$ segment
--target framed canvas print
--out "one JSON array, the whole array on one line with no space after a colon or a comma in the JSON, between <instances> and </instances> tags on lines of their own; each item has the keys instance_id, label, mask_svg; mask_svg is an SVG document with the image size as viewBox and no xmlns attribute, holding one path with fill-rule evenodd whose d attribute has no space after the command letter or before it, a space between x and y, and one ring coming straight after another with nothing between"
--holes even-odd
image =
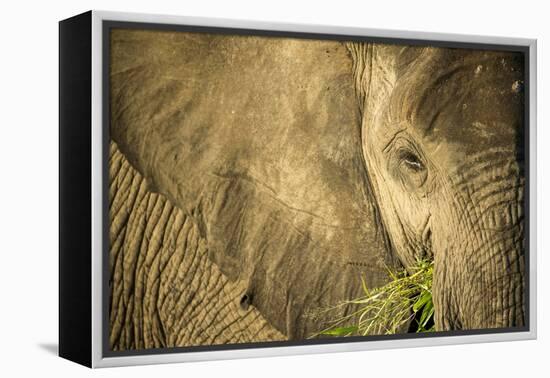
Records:
<instances>
[{"instance_id":1,"label":"framed canvas print","mask_svg":"<svg viewBox=\"0 0 550 378\"><path fill-rule=\"evenodd\" d=\"M308 353L528 339L536 337L536 140L536 40L194 18L91 11L60 22L60 309L60 356L94 367Z\"/></svg>"}]
</instances>

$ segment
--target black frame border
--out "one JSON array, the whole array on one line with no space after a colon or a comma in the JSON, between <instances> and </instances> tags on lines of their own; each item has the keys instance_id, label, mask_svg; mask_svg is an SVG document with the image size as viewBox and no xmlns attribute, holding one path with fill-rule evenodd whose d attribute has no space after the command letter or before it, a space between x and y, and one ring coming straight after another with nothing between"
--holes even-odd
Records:
<instances>
[{"instance_id":1,"label":"black frame border","mask_svg":"<svg viewBox=\"0 0 550 378\"><path fill-rule=\"evenodd\" d=\"M92 363L92 271L91 267L92 249L91 229L92 225L92 178L91 173L92 143L91 139L92 121L92 63L92 12L89 11L59 22L59 209L59 280L58 284L59 304L59 331L58 335L59 349L59 356L86 366L91 367Z\"/></svg>"}]
</instances>

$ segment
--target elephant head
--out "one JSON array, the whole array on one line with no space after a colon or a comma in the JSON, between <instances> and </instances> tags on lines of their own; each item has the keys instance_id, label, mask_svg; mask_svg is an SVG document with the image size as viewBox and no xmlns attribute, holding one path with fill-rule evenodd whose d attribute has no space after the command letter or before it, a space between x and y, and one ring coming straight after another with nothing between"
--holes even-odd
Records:
<instances>
[{"instance_id":1,"label":"elephant head","mask_svg":"<svg viewBox=\"0 0 550 378\"><path fill-rule=\"evenodd\" d=\"M437 330L511 327L524 325L524 234L523 109L524 105L522 86L524 75L522 54L489 51L372 45L349 45L356 64L355 76L363 112L362 127L363 152L370 180L393 248L406 268L412 266L418 258L434 258L433 290Z\"/></svg>"},{"instance_id":2,"label":"elephant head","mask_svg":"<svg viewBox=\"0 0 550 378\"><path fill-rule=\"evenodd\" d=\"M365 43L346 45L339 42L118 29L112 32L110 78L111 137L122 153L147 181L149 190L160 193L194 222L210 259L230 281L241 282L243 307L254 306L275 328L290 338L300 339L320 330L323 320L306 317L308 311L362 294L361 275L371 288L387 282L386 265L411 267L419 255L435 259L434 293L438 330L523 325L523 177L521 151L523 106L521 84L523 70L520 58L515 54L431 48L409 48ZM162 332L179 332L164 327Z\"/></svg>"}]
</instances>

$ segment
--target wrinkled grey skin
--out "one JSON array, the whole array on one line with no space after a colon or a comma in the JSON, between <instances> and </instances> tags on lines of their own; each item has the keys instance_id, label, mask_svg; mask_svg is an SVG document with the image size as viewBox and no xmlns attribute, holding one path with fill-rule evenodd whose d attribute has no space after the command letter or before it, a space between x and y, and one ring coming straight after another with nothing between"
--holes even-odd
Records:
<instances>
[{"instance_id":1,"label":"wrinkled grey skin","mask_svg":"<svg viewBox=\"0 0 550 378\"><path fill-rule=\"evenodd\" d=\"M367 62L356 70L355 77L360 83L360 98L363 103L363 151L384 223L396 252L405 266L410 266L419 255L433 257L435 264L433 289L437 329L442 330L523 326L524 322L524 233L523 114L523 57L519 54L432 48L405 48L394 46L364 46L352 45L351 50L356 62Z\"/></svg>"},{"instance_id":2,"label":"wrinkled grey skin","mask_svg":"<svg viewBox=\"0 0 550 378\"><path fill-rule=\"evenodd\" d=\"M111 56L111 137L128 161L144 176L150 191L158 192L194 221L210 259L231 282L241 283L244 298L277 330L290 339L301 339L319 330L324 320L307 317L309 311L360 295L362 274L371 288L387 281L385 265L410 267L419 256L435 259L434 296L438 330L515 326L524 324L523 281L523 175L520 147L523 111L521 61L514 55L443 49L398 48L389 46L272 38L212 36L197 34L117 30L113 33ZM162 335L183 331L163 328Z\"/></svg>"},{"instance_id":3,"label":"wrinkled grey skin","mask_svg":"<svg viewBox=\"0 0 550 378\"><path fill-rule=\"evenodd\" d=\"M340 43L300 40L210 36L201 34L118 31L113 36L111 76L111 136L127 159L147 179L149 189L161 194L193 219L208 250L208 256L230 281L239 282L248 301L278 330L291 339L304 338L322 329L322 319L312 319L308 313L362 294L361 275L372 288L387 281L386 265L394 265L385 232L376 219L377 208L369 187L361 146L361 117L354 90L352 64L347 48Z\"/></svg>"}]
</instances>

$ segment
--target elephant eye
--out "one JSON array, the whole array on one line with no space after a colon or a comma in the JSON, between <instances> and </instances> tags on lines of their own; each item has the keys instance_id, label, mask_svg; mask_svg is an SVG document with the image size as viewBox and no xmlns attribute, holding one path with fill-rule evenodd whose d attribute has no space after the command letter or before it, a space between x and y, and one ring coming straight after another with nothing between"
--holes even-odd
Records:
<instances>
[{"instance_id":1,"label":"elephant eye","mask_svg":"<svg viewBox=\"0 0 550 378\"><path fill-rule=\"evenodd\" d=\"M400 149L397 154L399 175L404 184L408 189L412 190L420 188L426 181L428 172L425 165L417 154L408 149Z\"/></svg>"},{"instance_id":2,"label":"elephant eye","mask_svg":"<svg viewBox=\"0 0 550 378\"><path fill-rule=\"evenodd\" d=\"M420 160L416 155L411 152L407 151L403 151L401 154L400 158L401 162L405 167L406 168L416 172L418 172L424 169L424 166Z\"/></svg>"}]
</instances>

